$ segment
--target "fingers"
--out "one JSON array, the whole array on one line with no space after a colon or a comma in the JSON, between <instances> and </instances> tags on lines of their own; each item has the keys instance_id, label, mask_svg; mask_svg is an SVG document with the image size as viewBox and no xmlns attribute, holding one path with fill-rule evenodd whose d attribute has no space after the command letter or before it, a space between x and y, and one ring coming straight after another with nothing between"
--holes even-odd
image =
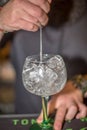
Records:
<instances>
[{"instance_id":1,"label":"fingers","mask_svg":"<svg viewBox=\"0 0 87 130\"><path fill-rule=\"evenodd\" d=\"M45 26L47 24L48 20L47 12L48 13L50 9L50 6L51 0L21 0L23 1L19 0L13 0L15 1L10 1L5 5L7 6L4 6L0 13L0 26L1 26L3 30L8 30L6 31L12 30L13 32L16 27L16 30L21 29L27 30L30 31L37 31L40 26L40 25ZM3 15L4 14L6 15ZM26 27L27 26L29 27Z\"/></svg>"},{"instance_id":2,"label":"fingers","mask_svg":"<svg viewBox=\"0 0 87 130\"><path fill-rule=\"evenodd\" d=\"M63 125L64 120L70 120L74 118L76 116L77 119L82 118L84 118L87 114L87 108L84 104L80 103L76 104L76 102L73 102L73 103L67 106L64 104L59 105L57 108L55 119L54 124L54 129L57 130L61 130ZM51 102L49 102L48 107L48 113L51 114L53 112L55 108L53 107L52 109L52 105ZM43 118L43 114L41 111L41 113L37 120L38 123L41 123ZM79 109L79 113L78 111Z\"/></svg>"},{"instance_id":3,"label":"fingers","mask_svg":"<svg viewBox=\"0 0 87 130\"><path fill-rule=\"evenodd\" d=\"M34 0L29 0L30 2L38 6L44 10L44 12L48 13L50 9L50 5L48 1L46 0L36 0L38 1Z\"/></svg>"},{"instance_id":4,"label":"fingers","mask_svg":"<svg viewBox=\"0 0 87 130\"><path fill-rule=\"evenodd\" d=\"M49 3L53 2L51 1L53 0L48 0Z\"/></svg>"},{"instance_id":5,"label":"fingers","mask_svg":"<svg viewBox=\"0 0 87 130\"><path fill-rule=\"evenodd\" d=\"M65 118L66 120L70 120L74 118L75 117L78 119L85 117L87 114L87 108L84 104L80 103L78 104L72 104L72 105L68 107L67 113Z\"/></svg>"},{"instance_id":6,"label":"fingers","mask_svg":"<svg viewBox=\"0 0 87 130\"><path fill-rule=\"evenodd\" d=\"M42 122L43 118L43 112L41 110L41 112L38 118L37 117L37 122L40 123Z\"/></svg>"},{"instance_id":7,"label":"fingers","mask_svg":"<svg viewBox=\"0 0 87 130\"><path fill-rule=\"evenodd\" d=\"M65 105L61 105L58 109L55 117L54 128L56 130L61 130L62 126L66 113L67 109L66 109Z\"/></svg>"},{"instance_id":8,"label":"fingers","mask_svg":"<svg viewBox=\"0 0 87 130\"><path fill-rule=\"evenodd\" d=\"M37 18L36 18L29 14L25 11L21 11L20 14L21 15L24 17L22 19L26 21L36 25L40 27L40 23Z\"/></svg>"},{"instance_id":9,"label":"fingers","mask_svg":"<svg viewBox=\"0 0 87 130\"><path fill-rule=\"evenodd\" d=\"M19 29L27 30L28 31L29 30L34 32L38 30L38 26L28 21L26 21L22 19L18 21L18 27L21 27ZM17 26L17 25L16 24L16 26Z\"/></svg>"},{"instance_id":10,"label":"fingers","mask_svg":"<svg viewBox=\"0 0 87 130\"><path fill-rule=\"evenodd\" d=\"M23 8L28 14L34 17L39 21L41 25L45 26L46 25L48 21L48 17L46 13L39 7L31 3L27 2L27 4L25 3L24 2L25 6Z\"/></svg>"},{"instance_id":11,"label":"fingers","mask_svg":"<svg viewBox=\"0 0 87 130\"><path fill-rule=\"evenodd\" d=\"M78 110L77 106L74 104L73 104L68 108L67 113L65 119L68 120L70 120L74 118Z\"/></svg>"},{"instance_id":12,"label":"fingers","mask_svg":"<svg viewBox=\"0 0 87 130\"><path fill-rule=\"evenodd\" d=\"M86 115L87 117L87 108L84 104L80 103L78 106L79 106L79 111L77 115L76 116L77 119L84 118Z\"/></svg>"}]
</instances>

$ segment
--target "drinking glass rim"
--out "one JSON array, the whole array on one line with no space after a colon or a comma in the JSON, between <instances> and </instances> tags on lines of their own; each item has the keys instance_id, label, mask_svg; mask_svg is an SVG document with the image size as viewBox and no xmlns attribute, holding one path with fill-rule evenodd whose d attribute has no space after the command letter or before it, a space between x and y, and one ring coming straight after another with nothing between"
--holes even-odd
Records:
<instances>
[{"instance_id":1,"label":"drinking glass rim","mask_svg":"<svg viewBox=\"0 0 87 130\"><path fill-rule=\"evenodd\" d=\"M56 56L60 58L60 61L59 62L61 62L61 60L63 60L62 56L58 54L42 54L42 58L43 58L44 56L49 57L47 60L43 61L43 59L42 59L42 61L40 61L40 55L39 54L36 54L36 55L31 55L26 57L26 60L25 61L28 61L29 59L33 59L29 61L33 63L46 63L50 58L52 58L52 57ZM44 59L46 59L45 57ZM36 57L38 57L36 58ZM37 59L38 58L38 59ZM35 59L36 59L36 60Z\"/></svg>"}]
</instances>

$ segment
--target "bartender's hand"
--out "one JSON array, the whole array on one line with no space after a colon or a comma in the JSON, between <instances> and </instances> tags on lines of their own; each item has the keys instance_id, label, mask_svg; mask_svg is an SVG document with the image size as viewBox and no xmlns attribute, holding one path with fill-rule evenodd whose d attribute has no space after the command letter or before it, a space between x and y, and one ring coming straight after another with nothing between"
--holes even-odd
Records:
<instances>
[{"instance_id":1,"label":"bartender's hand","mask_svg":"<svg viewBox=\"0 0 87 130\"><path fill-rule=\"evenodd\" d=\"M68 81L64 89L58 94L54 95L51 99L48 104L48 114L50 114L54 112L56 108L56 113L55 117L54 128L56 130L60 130L62 129L62 125L65 119L66 120L70 120L74 118L75 116L77 119L85 117L87 114L87 108L83 103L83 99L82 92L78 89L76 89L73 85L71 81ZM37 120L39 122L43 121L42 120L42 113L41 113Z\"/></svg>"},{"instance_id":2,"label":"bartender's hand","mask_svg":"<svg viewBox=\"0 0 87 130\"><path fill-rule=\"evenodd\" d=\"M30 31L37 31L40 25L46 26L45 25L47 24L48 20L47 12L48 13L50 9L50 6L51 0L10 0L5 6L4 5L0 11L0 29L10 32L16 30L22 29Z\"/></svg>"}]
</instances>

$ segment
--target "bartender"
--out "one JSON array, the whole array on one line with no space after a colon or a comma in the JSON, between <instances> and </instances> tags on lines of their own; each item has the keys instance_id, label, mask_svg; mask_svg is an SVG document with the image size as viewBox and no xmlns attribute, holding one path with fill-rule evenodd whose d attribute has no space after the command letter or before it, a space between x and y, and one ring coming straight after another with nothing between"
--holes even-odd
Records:
<instances>
[{"instance_id":1,"label":"bartender","mask_svg":"<svg viewBox=\"0 0 87 130\"><path fill-rule=\"evenodd\" d=\"M43 52L46 53L50 53L61 54L65 60L68 72L68 79L72 79L70 78L77 74L82 74L86 73L86 47L87 47L86 43L87 39L86 35L87 28L86 30L87 24L87 17L86 4L85 0L69 0L71 1L65 0L56 0L51 2L51 0L38 0L37 1L33 0L22 0L24 1L16 0L9 0L6 4L1 7L0 14L0 33L1 39L5 32L9 32L16 31L21 29L27 31L22 31L16 32L12 46L12 52L11 54L13 63L17 73L17 78L15 87L16 91L16 113L36 113L40 112L41 108L40 104L40 98L29 93L25 90L23 85L22 80L21 74L24 61L26 56L29 55L35 54L39 52L39 31L36 30L38 30L40 25L41 25L45 26L48 22L48 25L44 28L43 29L43 35L44 39L43 43ZM62 126L64 119L67 120L73 119L74 117L79 118L85 117L87 114L87 109L83 102L83 87L79 88L79 85L75 85L72 80L69 80L66 84L64 90L60 92L60 93L53 96L49 102L49 113L52 113L56 108L56 114L55 118L54 127L56 130L60 130ZM38 118L39 122L42 118L41 116ZM66 98L66 103L65 100L65 96ZM47 15L48 13L49 11L49 15ZM77 81L76 79L74 82ZM64 9L63 11L61 10Z\"/></svg>"}]
</instances>

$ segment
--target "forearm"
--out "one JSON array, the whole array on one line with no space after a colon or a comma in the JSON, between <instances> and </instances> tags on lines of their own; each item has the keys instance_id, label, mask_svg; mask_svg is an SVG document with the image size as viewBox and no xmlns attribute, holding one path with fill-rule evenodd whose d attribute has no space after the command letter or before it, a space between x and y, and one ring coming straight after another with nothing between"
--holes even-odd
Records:
<instances>
[{"instance_id":1,"label":"forearm","mask_svg":"<svg viewBox=\"0 0 87 130\"><path fill-rule=\"evenodd\" d=\"M77 75L75 76L70 80L72 81L74 86L81 91L84 97L87 97L87 74L83 75L79 74L81 75Z\"/></svg>"},{"instance_id":2,"label":"forearm","mask_svg":"<svg viewBox=\"0 0 87 130\"><path fill-rule=\"evenodd\" d=\"M81 92L83 97L87 97L87 74L83 75L79 74L80 75L75 75L75 76L68 80L64 88L60 93L71 93L74 92L72 93L76 92L81 94Z\"/></svg>"}]
</instances>

